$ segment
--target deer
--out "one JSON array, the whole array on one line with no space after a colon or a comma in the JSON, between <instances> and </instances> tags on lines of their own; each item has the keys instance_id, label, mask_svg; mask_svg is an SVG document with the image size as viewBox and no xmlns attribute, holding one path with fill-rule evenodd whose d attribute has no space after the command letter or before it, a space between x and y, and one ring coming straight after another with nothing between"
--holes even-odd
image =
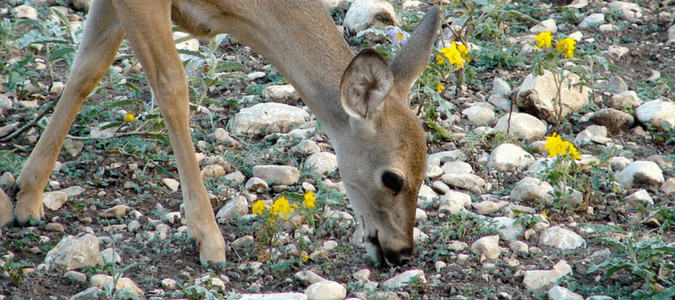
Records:
<instances>
[{"instance_id":1,"label":"deer","mask_svg":"<svg viewBox=\"0 0 675 300\"><path fill-rule=\"evenodd\" d=\"M226 244L217 223L201 176L189 130L189 102L186 76L172 37L172 22L194 36L205 37L226 33L270 61L296 89L305 104L321 123L336 153L340 174L351 206L363 229L367 254L373 261L388 264L402 264L413 255L413 233L418 193L425 177L427 165L425 132L409 103L409 90L429 61L433 44L440 27L441 13L438 7L431 7L390 64L376 50L366 49L354 54L323 5L315 0L94 0L88 14L83 36L75 57L67 83L54 110L52 118L23 167L12 191L1 197L0 207L9 207L0 214L0 222L8 223L12 220L20 224L44 217L43 192L68 132L83 103L113 62L120 44L125 37L142 66L164 119L174 153L184 201L188 232L199 248L199 259L202 264L223 262L226 258ZM12 199L16 204L12 213Z\"/></svg>"}]
</instances>

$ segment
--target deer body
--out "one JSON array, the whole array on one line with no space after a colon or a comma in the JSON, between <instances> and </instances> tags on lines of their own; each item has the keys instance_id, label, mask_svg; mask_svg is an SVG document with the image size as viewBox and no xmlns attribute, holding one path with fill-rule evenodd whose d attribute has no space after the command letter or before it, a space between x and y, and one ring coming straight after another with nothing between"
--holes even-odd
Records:
<instances>
[{"instance_id":1,"label":"deer body","mask_svg":"<svg viewBox=\"0 0 675 300\"><path fill-rule=\"evenodd\" d=\"M82 42L78 50L68 82L49 124L29 158L17 181L15 217L19 223L44 216L42 194L67 133L85 99L108 69L125 34L144 69L164 117L175 154L182 188L189 234L196 239L200 247L200 260L219 262L225 260L225 243L216 222L201 178L189 132L188 93L186 78L172 38L171 21L197 36L210 36L220 33L229 33L238 41L249 46L270 61L297 89L305 103L323 125L335 149L341 174L350 202L365 229L369 252L374 259L396 263L412 253L412 235L417 195L426 170L426 149L423 129L407 105L409 88L428 62L431 45L440 25L439 10L435 8L429 13L390 66L374 51L366 50L354 57L332 20L318 0L229 0L149 0L145 1L95 0L90 10Z\"/></svg>"}]
</instances>

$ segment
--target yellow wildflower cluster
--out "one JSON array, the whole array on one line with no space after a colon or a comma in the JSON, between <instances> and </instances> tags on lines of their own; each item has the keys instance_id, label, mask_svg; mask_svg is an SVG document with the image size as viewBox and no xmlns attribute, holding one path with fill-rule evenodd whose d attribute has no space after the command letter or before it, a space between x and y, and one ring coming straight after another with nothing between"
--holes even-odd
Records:
<instances>
[{"instance_id":1,"label":"yellow wildflower cluster","mask_svg":"<svg viewBox=\"0 0 675 300\"><path fill-rule=\"evenodd\" d=\"M549 138L548 136L546 143L545 148L549 153L549 157L554 157L558 155L562 155L571 154L574 159L580 159L580 155L574 145L568 141L563 141L561 137L557 133L553 133Z\"/></svg>"},{"instance_id":2,"label":"yellow wildflower cluster","mask_svg":"<svg viewBox=\"0 0 675 300\"><path fill-rule=\"evenodd\" d=\"M276 215L281 214L285 216L290 214L292 210L292 209L287 199L282 197L277 199L272 206L271 210L272 214L276 216Z\"/></svg>"},{"instance_id":3,"label":"yellow wildflower cluster","mask_svg":"<svg viewBox=\"0 0 675 300\"><path fill-rule=\"evenodd\" d=\"M134 117L133 113L130 112L126 114L124 118L124 121L129 123L133 123L135 120L135 115Z\"/></svg>"},{"instance_id":4,"label":"yellow wildflower cluster","mask_svg":"<svg viewBox=\"0 0 675 300\"><path fill-rule=\"evenodd\" d=\"M303 195L304 201L304 206L307 208L311 208L315 207L316 197L314 196L312 191L310 191Z\"/></svg>"},{"instance_id":5,"label":"yellow wildflower cluster","mask_svg":"<svg viewBox=\"0 0 675 300\"><path fill-rule=\"evenodd\" d=\"M566 38L561 40L557 42L556 49L562 51L563 51L568 58L572 58L574 55L575 48L576 42L574 39L570 38Z\"/></svg>"},{"instance_id":6,"label":"yellow wildflower cluster","mask_svg":"<svg viewBox=\"0 0 675 300\"><path fill-rule=\"evenodd\" d=\"M556 50L562 51L568 58L573 58L574 54L576 42L573 38L567 38L559 40L556 45ZM535 38L536 43L537 41L537 47L541 49L542 48L551 48L552 40L553 39L551 31L540 32Z\"/></svg>"},{"instance_id":7,"label":"yellow wildflower cluster","mask_svg":"<svg viewBox=\"0 0 675 300\"><path fill-rule=\"evenodd\" d=\"M258 200L252 207L252 212L253 214L262 215L266 207L263 201L262 200Z\"/></svg>"},{"instance_id":8,"label":"yellow wildflower cluster","mask_svg":"<svg viewBox=\"0 0 675 300\"><path fill-rule=\"evenodd\" d=\"M541 49L542 48L546 47L547 48L551 48L552 36L552 35L551 31L546 31L539 34L535 37L535 41L537 42L537 47Z\"/></svg>"},{"instance_id":9,"label":"yellow wildflower cluster","mask_svg":"<svg viewBox=\"0 0 675 300\"><path fill-rule=\"evenodd\" d=\"M469 52L466 46L462 44L457 44L456 42L452 42L450 47L447 47L440 50L443 55L437 55L436 60L437 64L441 64L445 62L446 57L451 64L458 68L462 68L465 62L469 61L468 56Z\"/></svg>"}]
</instances>

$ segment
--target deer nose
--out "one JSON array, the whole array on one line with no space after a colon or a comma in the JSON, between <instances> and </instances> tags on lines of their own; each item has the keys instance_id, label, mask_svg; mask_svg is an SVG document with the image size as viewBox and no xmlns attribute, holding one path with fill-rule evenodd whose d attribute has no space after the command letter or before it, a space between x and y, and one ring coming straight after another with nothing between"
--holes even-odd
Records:
<instances>
[{"instance_id":1,"label":"deer nose","mask_svg":"<svg viewBox=\"0 0 675 300\"><path fill-rule=\"evenodd\" d=\"M403 265L407 263L410 259L413 251L413 247L409 246L404 248L395 250L389 249L382 249L383 257L387 264L392 265Z\"/></svg>"}]
</instances>

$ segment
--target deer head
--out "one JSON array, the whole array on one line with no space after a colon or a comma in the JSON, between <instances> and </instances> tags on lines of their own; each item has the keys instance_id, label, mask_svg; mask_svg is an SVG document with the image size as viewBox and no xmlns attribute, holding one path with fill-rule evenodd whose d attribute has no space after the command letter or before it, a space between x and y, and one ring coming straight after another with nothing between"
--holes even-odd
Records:
<instances>
[{"instance_id":1,"label":"deer head","mask_svg":"<svg viewBox=\"0 0 675 300\"><path fill-rule=\"evenodd\" d=\"M415 30L395 59L389 66L377 51L368 49L361 51L350 63L343 75L340 87L340 99L342 108L348 116L347 127L337 130L335 146L342 179L350 202L364 229L368 254L375 260L396 264L412 254L414 221L418 193L426 172L426 147L425 134L416 115L409 109L408 98L409 89L428 63L432 43L440 24L440 13L438 8L432 8Z\"/></svg>"}]
</instances>

